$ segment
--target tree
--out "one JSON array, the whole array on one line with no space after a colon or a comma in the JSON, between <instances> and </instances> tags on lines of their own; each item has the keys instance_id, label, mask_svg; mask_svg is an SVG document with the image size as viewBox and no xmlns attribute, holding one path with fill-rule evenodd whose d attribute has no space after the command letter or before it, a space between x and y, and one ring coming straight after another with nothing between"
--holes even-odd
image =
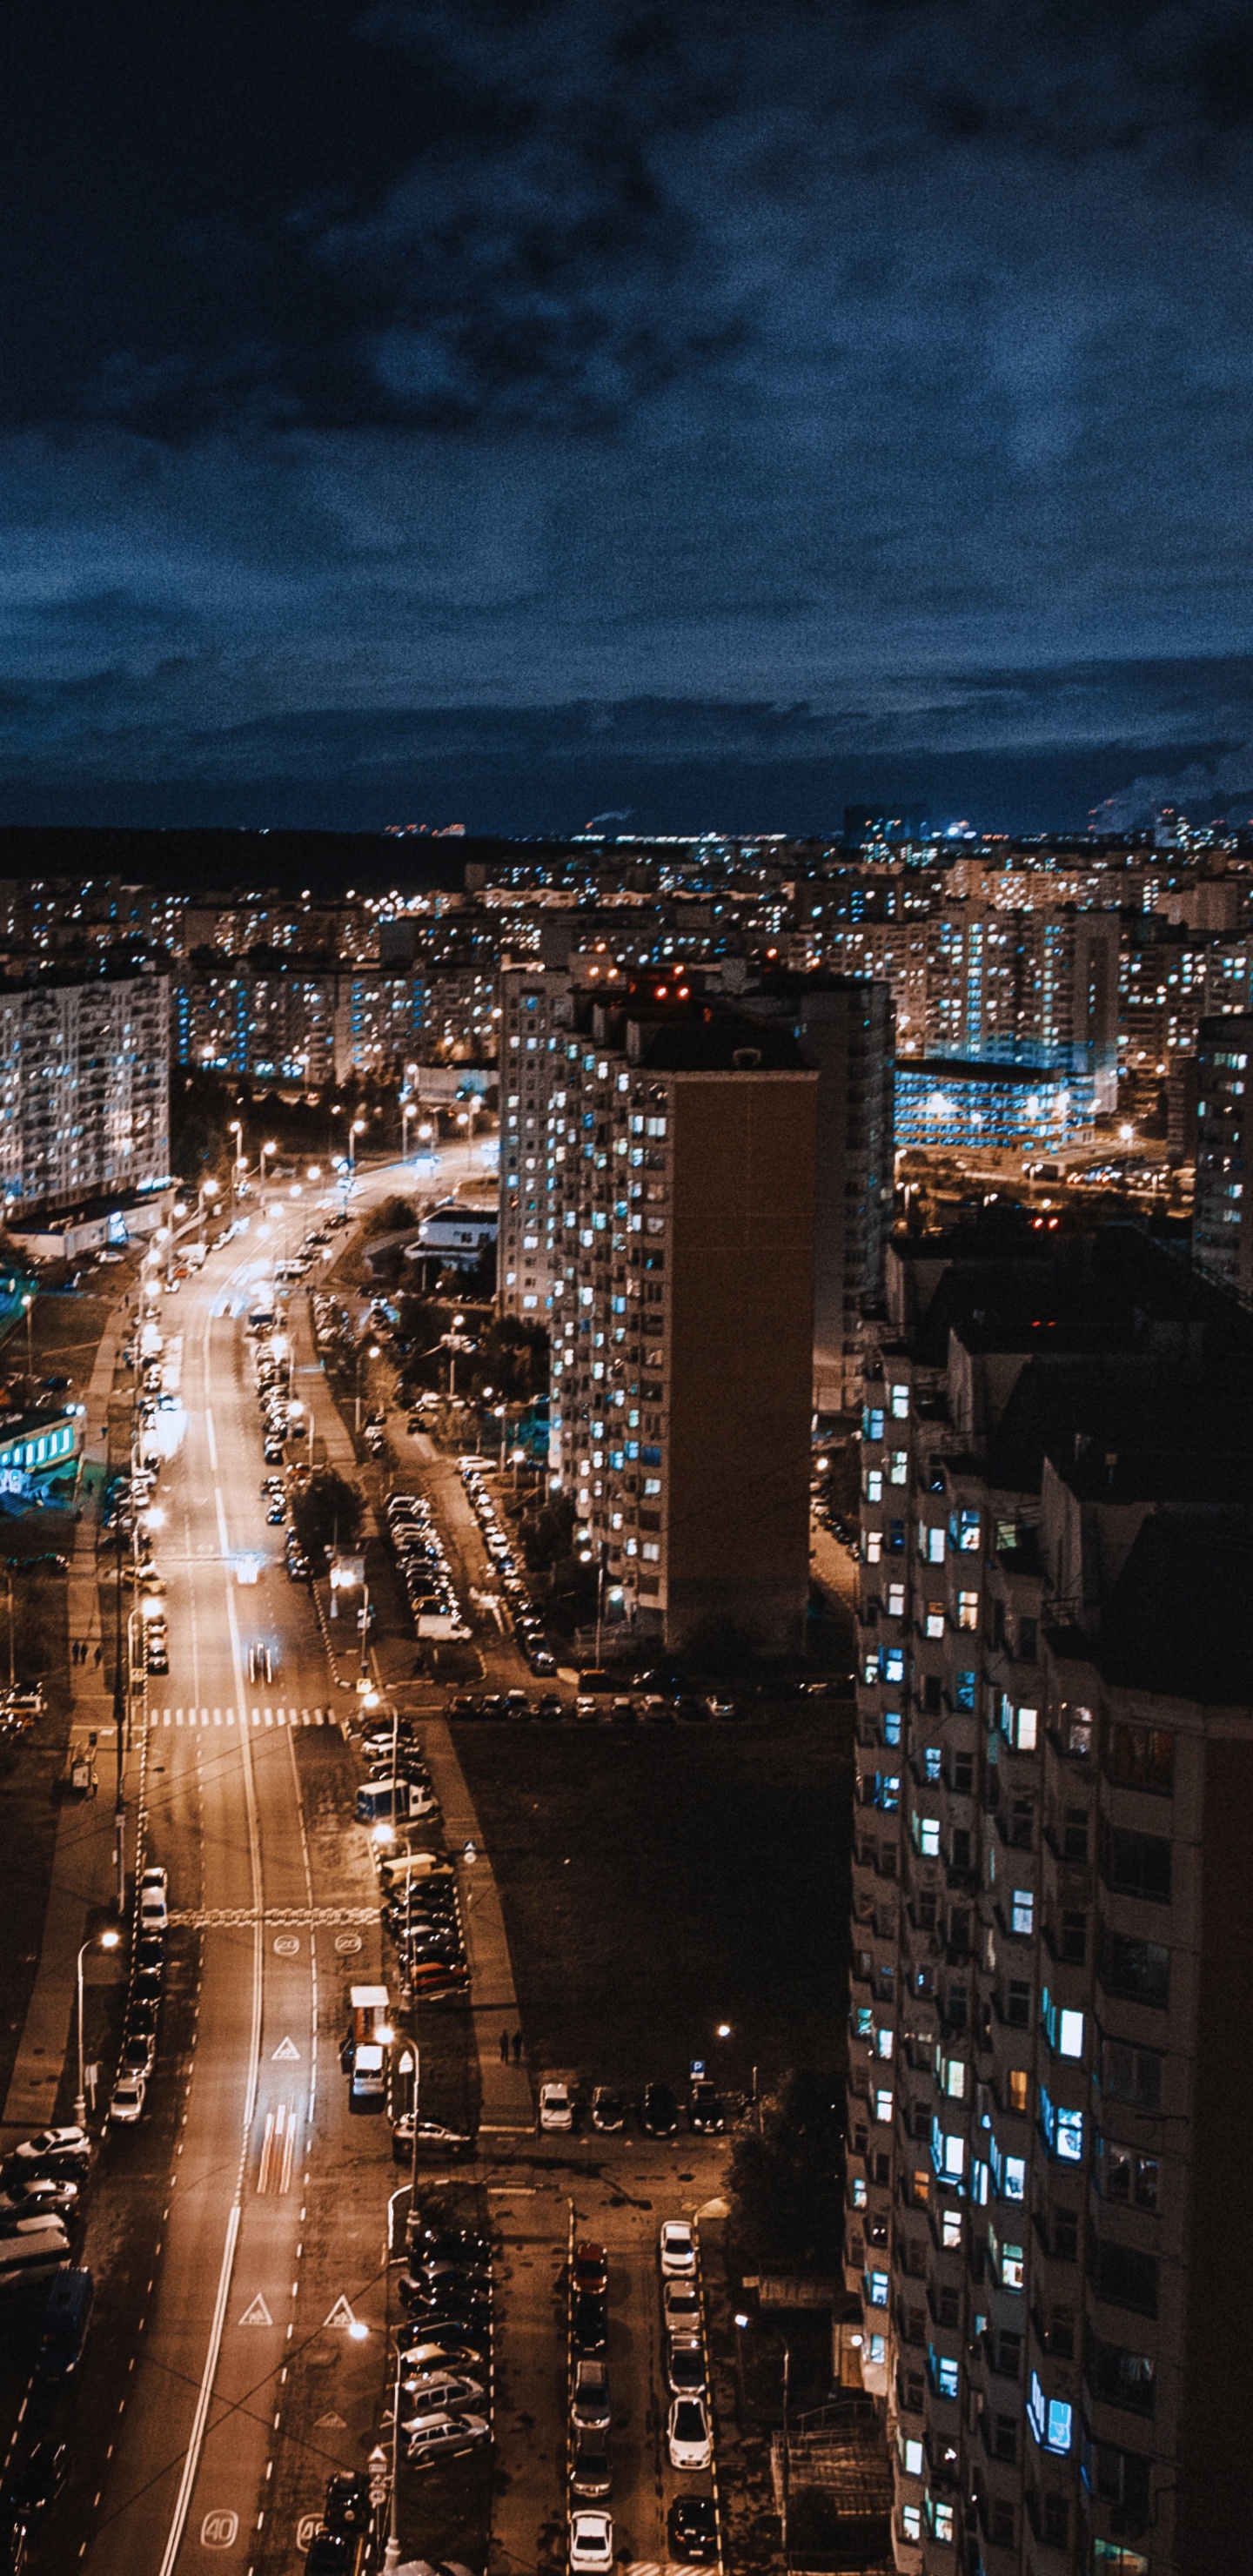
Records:
<instances>
[{"instance_id":1,"label":"tree","mask_svg":"<svg viewBox=\"0 0 1253 2576\"><path fill-rule=\"evenodd\" d=\"M734 2228L742 2256L763 2265L830 2273L838 2267L842 2246L843 2108L840 2087L832 2077L807 2070L789 2070L760 2107L760 2126L737 2137L728 2170Z\"/></svg>"},{"instance_id":2,"label":"tree","mask_svg":"<svg viewBox=\"0 0 1253 2576\"><path fill-rule=\"evenodd\" d=\"M413 1228L416 1222L414 1207L409 1201L397 1195L390 1195L377 1204L365 1220L362 1233L367 1240Z\"/></svg>"},{"instance_id":3,"label":"tree","mask_svg":"<svg viewBox=\"0 0 1253 2576\"><path fill-rule=\"evenodd\" d=\"M360 1532L364 1503L359 1489L330 1468L319 1468L301 1479L292 1488L290 1507L292 1525L300 1546L316 1572L321 1568L327 1549L334 1545L351 1552Z\"/></svg>"}]
</instances>

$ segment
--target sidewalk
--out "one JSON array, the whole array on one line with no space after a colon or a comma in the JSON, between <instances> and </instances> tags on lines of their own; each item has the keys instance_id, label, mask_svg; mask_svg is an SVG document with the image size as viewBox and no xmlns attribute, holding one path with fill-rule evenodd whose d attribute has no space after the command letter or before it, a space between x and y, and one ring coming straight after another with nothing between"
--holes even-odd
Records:
<instances>
[{"instance_id":1,"label":"sidewalk","mask_svg":"<svg viewBox=\"0 0 1253 2576\"><path fill-rule=\"evenodd\" d=\"M74 1697L69 1740L74 1747L96 1732L99 1793L91 1802L65 1801L60 1812L39 1963L0 2123L0 2149L52 2122L74 2030L77 1955L94 1913L110 1904L115 1889L113 1826L116 1750L112 1695L101 1665L70 1666ZM95 1509L90 1506L77 1526L68 1585L69 1636L97 1642L100 1632ZM117 1354L125 1332L125 1311L118 1311L101 1338L86 1397L84 1457L93 1463L107 1451L108 1409ZM104 1960L86 1963L89 1983L116 1981L121 1969Z\"/></svg>"}]
</instances>

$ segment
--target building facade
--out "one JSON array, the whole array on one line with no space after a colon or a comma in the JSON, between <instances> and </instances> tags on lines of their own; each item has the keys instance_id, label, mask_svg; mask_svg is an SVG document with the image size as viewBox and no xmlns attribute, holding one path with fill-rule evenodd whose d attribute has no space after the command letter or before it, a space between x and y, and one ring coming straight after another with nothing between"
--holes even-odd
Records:
<instances>
[{"instance_id":1,"label":"building facade","mask_svg":"<svg viewBox=\"0 0 1253 2576\"><path fill-rule=\"evenodd\" d=\"M1200 1271L1246 1302L1253 1302L1253 1162L1249 1152L1250 1085L1253 1081L1253 1013L1234 1013L1203 1019L1199 1027L1196 1067L1193 1257Z\"/></svg>"},{"instance_id":2,"label":"building facade","mask_svg":"<svg viewBox=\"0 0 1253 2576\"><path fill-rule=\"evenodd\" d=\"M768 1653L798 1649L807 1605L816 1079L785 1034L742 1022L641 1021L598 1007L565 1040L565 1081L552 1085L552 1144L561 1197L552 1289L552 1481L573 1498L583 1543L597 1561L615 1620L678 1650L720 1630Z\"/></svg>"},{"instance_id":3,"label":"building facade","mask_svg":"<svg viewBox=\"0 0 1253 2576\"><path fill-rule=\"evenodd\" d=\"M1247 2088L1230 2050L1253 1965L1253 1884L1238 1860L1253 1762L1253 1521L1250 1517L1253 1345L1234 1316L1214 1350L1171 1265L1118 1229L1120 1239L1048 1262L974 1260L925 1244L895 1304L904 1329L865 1389L845 2278L860 2298L863 2377L885 2406L896 2484L894 2556L920 2576L1232 2576L1247 2560L1239 2399L1253 2259L1247 2228L1223 2224L1219 2193L1237 2207Z\"/></svg>"},{"instance_id":4,"label":"building facade","mask_svg":"<svg viewBox=\"0 0 1253 2576\"><path fill-rule=\"evenodd\" d=\"M130 974L116 970L83 978L52 973L26 984L0 984L0 1189L12 1221L34 1208L63 1208L100 1195L154 1188L169 1175L169 985L165 975L147 969Z\"/></svg>"}]
</instances>

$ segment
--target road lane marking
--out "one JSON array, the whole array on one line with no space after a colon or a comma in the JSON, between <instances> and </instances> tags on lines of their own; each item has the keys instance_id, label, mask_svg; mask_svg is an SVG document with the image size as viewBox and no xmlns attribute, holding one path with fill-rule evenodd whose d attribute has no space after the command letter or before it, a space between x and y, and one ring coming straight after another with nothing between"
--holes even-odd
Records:
<instances>
[{"instance_id":1,"label":"road lane marking","mask_svg":"<svg viewBox=\"0 0 1253 2576\"><path fill-rule=\"evenodd\" d=\"M212 1409L206 1408L205 1421L211 1469L216 1474L218 1465L214 1419Z\"/></svg>"},{"instance_id":2,"label":"road lane marking","mask_svg":"<svg viewBox=\"0 0 1253 2576\"><path fill-rule=\"evenodd\" d=\"M238 2197L230 2209L207 2354L203 2371L173 2519L158 2576L171 2576L181 2545L192 2488L199 2469L205 2426L219 2354L241 2211Z\"/></svg>"}]
</instances>

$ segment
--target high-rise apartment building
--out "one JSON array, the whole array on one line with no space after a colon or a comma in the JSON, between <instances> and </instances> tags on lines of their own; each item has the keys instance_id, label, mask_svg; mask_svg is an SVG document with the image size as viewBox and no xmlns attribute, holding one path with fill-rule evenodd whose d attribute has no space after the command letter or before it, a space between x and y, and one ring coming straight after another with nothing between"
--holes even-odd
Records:
<instances>
[{"instance_id":1,"label":"high-rise apartment building","mask_svg":"<svg viewBox=\"0 0 1253 2576\"><path fill-rule=\"evenodd\" d=\"M0 1190L11 1218L36 1207L58 1209L104 1194L146 1189L167 1179L169 1168L169 990L166 976L150 970L128 972L113 969L87 977L45 971L31 984L0 983Z\"/></svg>"},{"instance_id":2,"label":"high-rise apartment building","mask_svg":"<svg viewBox=\"0 0 1253 2576\"><path fill-rule=\"evenodd\" d=\"M570 1495L615 1607L636 1631L680 1649L718 1628L767 1651L794 1651L801 1642L808 1591L808 1513L813 1290L815 1104L818 1084L787 1032L719 1014L649 1017L592 1005L564 1037L563 1077L550 1085L552 1252L552 1456L555 1481Z\"/></svg>"},{"instance_id":3,"label":"high-rise apartment building","mask_svg":"<svg viewBox=\"0 0 1253 2576\"><path fill-rule=\"evenodd\" d=\"M1247 1302L1253 1302L1253 1155L1250 1151L1250 1111L1253 1099L1253 1013L1230 1013L1201 1020L1197 1048L1196 1154L1192 1252L1197 1266L1209 1277Z\"/></svg>"},{"instance_id":4,"label":"high-rise apartment building","mask_svg":"<svg viewBox=\"0 0 1253 2576\"><path fill-rule=\"evenodd\" d=\"M790 1028L804 1062L817 1071L815 1211L813 1397L816 1410L832 1412L853 1409L860 1400L865 1315L883 1298L886 1247L892 1219L894 1017L890 990L883 982L818 975L773 977L737 998L736 1007L749 1018Z\"/></svg>"},{"instance_id":5,"label":"high-rise apartment building","mask_svg":"<svg viewBox=\"0 0 1253 2576\"><path fill-rule=\"evenodd\" d=\"M1249 2560L1244 2383L1253 2259L1242 2199L1250 2107L1240 2036L1253 1978L1253 1888L1246 1820L1253 1779L1253 1336L1239 1315L1125 1228L1046 1261L948 1239L889 1256L897 1338L886 1340L864 1401L845 2277L860 2296L864 2379L885 2404L896 2481L895 2562L917 2576L1234 2576Z\"/></svg>"},{"instance_id":6,"label":"high-rise apartment building","mask_svg":"<svg viewBox=\"0 0 1253 2576\"><path fill-rule=\"evenodd\" d=\"M560 1235L567 1162L573 1160L565 1138L567 1095L573 1084L565 1053L572 1023L572 984L568 972L538 962L502 968L499 980L499 1105L500 1109L498 1295L502 1313L546 1320L551 1313L554 1281L561 1275Z\"/></svg>"}]
</instances>

